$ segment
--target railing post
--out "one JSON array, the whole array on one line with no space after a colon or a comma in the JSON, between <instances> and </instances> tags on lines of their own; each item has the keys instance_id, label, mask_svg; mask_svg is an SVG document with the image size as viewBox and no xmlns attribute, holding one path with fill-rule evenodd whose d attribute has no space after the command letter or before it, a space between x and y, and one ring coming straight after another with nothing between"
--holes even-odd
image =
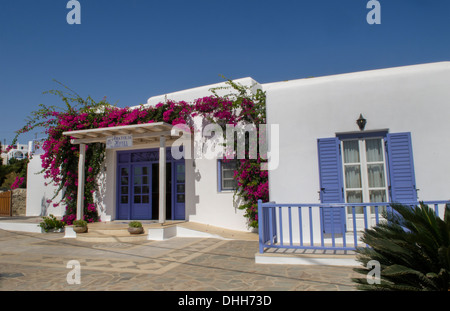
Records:
<instances>
[{"instance_id":1,"label":"railing post","mask_svg":"<svg viewBox=\"0 0 450 311\"><path fill-rule=\"evenodd\" d=\"M264 245L263 236L264 232L263 229L264 225L263 216L262 204L262 200L258 200L258 225L259 243L259 253L261 253L261 255L264 251Z\"/></svg>"},{"instance_id":2,"label":"railing post","mask_svg":"<svg viewBox=\"0 0 450 311\"><path fill-rule=\"evenodd\" d=\"M280 205L279 210L279 237L280 235L279 242L282 247L283 245L283 221L282 208Z\"/></svg>"},{"instance_id":3,"label":"railing post","mask_svg":"<svg viewBox=\"0 0 450 311\"><path fill-rule=\"evenodd\" d=\"M313 247L314 245L313 228L312 211L312 206L310 206L309 209L309 218L310 234L310 243L311 245L309 246Z\"/></svg>"},{"instance_id":4,"label":"railing post","mask_svg":"<svg viewBox=\"0 0 450 311\"><path fill-rule=\"evenodd\" d=\"M290 245L292 248L293 244L292 227L292 220L291 211L291 207L288 208L289 224L289 235Z\"/></svg>"},{"instance_id":5,"label":"railing post","mask_svg":"<svg viewBox=\"0 0 450 311\"><path fill-rule=\"evenodd\" d=\"M299 227L300 244L301 247L303 247L303 227L302 212L302 208L300 205L298 208Z\"/></svg>"},{"instance_id":6,"label":"railing post","mask_svg":"<svg viewBox=\"0 0 450 311\"><path fill-rule=\"evenodd\" d=\"M354 247L356 250L357 246L357 242L358 238L357 233L356 213L355 209L357 208L354 206L350 207L352 208L353 227L354 243Z\"/></svg>"}]
</instances>

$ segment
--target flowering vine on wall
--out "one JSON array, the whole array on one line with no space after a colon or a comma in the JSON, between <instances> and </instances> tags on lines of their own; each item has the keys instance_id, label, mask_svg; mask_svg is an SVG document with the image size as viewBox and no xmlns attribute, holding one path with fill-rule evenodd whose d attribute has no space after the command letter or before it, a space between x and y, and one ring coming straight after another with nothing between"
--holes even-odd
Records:
<instances>
[{"instance_id":1,"label":"flowering vine on wall","mask_svg":"<svg viewBox=\"0 0 450 311\"><path fill-rule=\"evenodd\" d=\"M211 90L213 95L208 97L200 98L190 104L183 101L169 101L152 106L140 106L134 109L127 108L120 108L110 105L105 98L96 103L91 97L84 99L64 85L65 91L53 91L47 92L60 97L66 108L62 111L59 107L41 105L41 109L34 112L26 125L18 132L13 144L22 133L31 131L37 127L45 127L48 136L42 147L44 152L41 156L44 177L59 187L53 199L48 202L56 207L63 202L66 207L66 212L62 220L70 225L75 220L78 179L78 168L79 146L71 144L69 136L63 135L63 132L78 130L158 122L162 121L173 125L186 124L192 128L192 119L196 116L201 116L210 122L215 122L223 127L227 124L242 124L249 123L257 125L265 123L265 94L260 90L253 94L248 88L227 80L228 88L234 90L229 96L218 96L216 92L219 88ZM257 227L257 199L268 201L268 172L260 170L261 159L258 154L257 159L241 159L234 175L239 184L234 194L242 199L239 208L245 210L245 215L248 219L248 227ZM85 205L84 219L89 222L100 221L93 194L97 190L96 177L100 173L105 153L105 145L101 143L86 144L86 163L84 201ZM62 199L58 202L52 202L61 191ZM247 142L246 150L249 150Z\"/></svg>"}]
</instances>

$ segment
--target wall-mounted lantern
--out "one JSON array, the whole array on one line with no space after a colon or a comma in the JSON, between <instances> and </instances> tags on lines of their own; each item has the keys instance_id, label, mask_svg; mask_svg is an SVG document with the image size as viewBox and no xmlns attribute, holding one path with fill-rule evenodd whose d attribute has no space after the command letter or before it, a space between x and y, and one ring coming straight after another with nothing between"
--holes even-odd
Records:
<instances>
[{"instance_id":1,"label":"wall-mounted lantern","mask_svg":"<svg viewBox=\"0 0 450 311\"><path fill-rule=\"evenodd\" d=\"M356 122L360 130L363 131L367 122L367 121L362 115L361 113L360 116L358 120Z\"/></svg>"}]
</instances>

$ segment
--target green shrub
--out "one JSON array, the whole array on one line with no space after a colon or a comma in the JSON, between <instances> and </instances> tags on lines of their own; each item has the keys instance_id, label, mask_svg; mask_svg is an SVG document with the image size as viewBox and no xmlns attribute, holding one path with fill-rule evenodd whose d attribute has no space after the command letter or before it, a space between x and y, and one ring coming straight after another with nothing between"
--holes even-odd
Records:
<instances>
[{"instance_id":1,"label":"green shrub","mask_svg":"<svg viewBox=\"0 0 450 311\"><path fill-rule=\"evenodd\" d=\"M364 290L419 290L448 291L450 287L450 207L446 204L444 219L437 216L433 210L421 202L419 207L412 208L398 204L392 204L394 213L385 214L387 221L364 231L362 239L370 247L357 249L357 260L363 264L364 268L356 268L355 271L366 275L370 272L370 268L365 268L370 260L377 260L380 265L380 284L369 284L366 277L352 279L358 284L358 288Z\"/></svg>"},{"instance_id":2,"label":"green shrub","mask_svg":"<svg viewBox=\"0 0 450 311\"><path fill-rule=\"evenodd\" d=\"M51 230L64 228L65 227L65 223L63 221L56 219L57 218L53 215L51 213L48 217L44 216L43 218L43 222L42 222L38 225L46 232L50 231Z\"/></svg>"},{"instance_id":3,"label":"green shrub","mask_svg":"<svg viewBox=\"0 0 450 311\"><path fill-rule=\"evenodd\" d=\"M142 227L142 223L138 221L132 221L129 223L129 227L137 228Z\"/></svg>"},{"instance_id":4,"label":"green shrub","mask_svg":"<svg viewBox=\"0 0 450 311\"><path fill-rule=\"evenodd\" d=\"M86 227L87 225L87 221L83 220L77 220L73 221L73 226L80 227Z\"/></svg>"}]
</instances>

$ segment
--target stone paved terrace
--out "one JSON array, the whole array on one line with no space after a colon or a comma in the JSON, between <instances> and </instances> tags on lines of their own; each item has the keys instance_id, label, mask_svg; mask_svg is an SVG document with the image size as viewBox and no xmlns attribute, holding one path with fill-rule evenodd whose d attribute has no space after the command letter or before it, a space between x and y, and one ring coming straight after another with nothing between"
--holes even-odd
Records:
<instances>
[{"instance_id":1,"label":"stone paved terrace","mask_svg":"<svg viewBox=\"0 0 450 311\"><path fill-rule=\"evenodd\" d=\"M64 238L64 233L51 233L45 234L0 230L0 290L5 291L17 290L26 291L51 291L55 290L68 291L88 290L147 291L326 291L351 291L356 289L350 278L358 276L350 267L255 264L255 254L258 250L258 241L248 235L244 238L232 234L226 238L183 238L177 237L162 241L110 242L106 243L88 242ZM77 260L81 266L81 284L68 284L67 275L70 270L66 264L71 260Z\"/></svg>"}]
</instances>

